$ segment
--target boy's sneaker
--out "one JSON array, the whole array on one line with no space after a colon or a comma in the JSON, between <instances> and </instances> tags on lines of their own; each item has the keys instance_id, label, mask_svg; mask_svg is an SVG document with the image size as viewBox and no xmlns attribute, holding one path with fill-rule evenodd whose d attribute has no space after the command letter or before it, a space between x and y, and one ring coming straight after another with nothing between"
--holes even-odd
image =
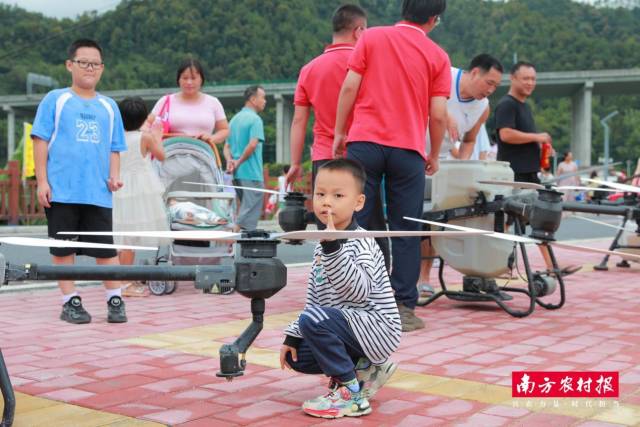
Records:
<instances>
[{"instance_id":1,"label":"boy's sneaker","mask_svg":"<svg viewBox=\"0 0 640 427\"><path fill-rule=\"evenodd\" d=\"M382 365L375 365L365 359L364 360L370 365L364 369L356 369L356 376L361 386L361 392L366 399L372 399L377 392L392 376L398 367L398 364L388 360ZM357 365L361 365L360 361Z\"/></svg>"},{"instance_id":2,"label":"boy's sneaker","mask_svg":"<svg viewBox=\"0 0 640 427\"><path fill-rule=\"evenodd\" d=\"M117 296L112 296L108 302L108 316L107 321L110 323L123 323L127 322L127 319L125 309L125 304L121 297Z\"/></svg>"},{"instance_id":3,"label":"boy's sneaker","mask_svg":"<svg viewBox=\"0 0 640 427\"><path fill-rule=\"evenodd\" d=\"M302 406L303 411L307 414L315 417L326 418L339 418L344 416L357 417L371 413L372 409L368 401L363 395L362 391L358 392L352 392L347 386L335 383L335 385L327 394L304 402Z\"/></svg>"},{"instance_id":4,"label":"boy's sneaker","mask_svg":"<svg viewBox=\"0 0 640 427\"><path fill-rule=\"evenodd\" d=\"M61 320L74 324L85 324L91 322L91 315L83 308L80 296L74 296L67 302L63 306L62 311L60 317Z\"/></svg>"}]
</instances>

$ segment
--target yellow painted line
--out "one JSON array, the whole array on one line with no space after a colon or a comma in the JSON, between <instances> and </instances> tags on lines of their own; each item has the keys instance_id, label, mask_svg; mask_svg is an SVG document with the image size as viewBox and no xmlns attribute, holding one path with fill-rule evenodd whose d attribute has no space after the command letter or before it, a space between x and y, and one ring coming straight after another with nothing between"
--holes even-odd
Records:
<instances>
[{"instance_id":1,"label":"yellow painted line","mask_svg":"<svg viewBox=\"0 0 640 427\"><path fill-rule=\"evenodd\" d=\"M576 407L570 404L571 399L555 399L562 404L554 405L553 399L512 399L510 387L454 378L417 373L399 369L385 386L412 392L511 407L516 406L530 411L562 415L580 419L590 419L633 426L640 417L640 406L626 404L613 407L610 400L608 407L600 408L597 402L589 407L585 402L589 399L573 399L579 403ZM238 335L250 324L250 319L227 322L213 326L202 326L162 333L147 335L137 338L122 340L127 343L152 348L160 348L190 354L211 357L218 357L218 351L224 343L213 340ZM252 346L247 354L247 363L279 369L279 351ZM266 316L264 330L281 330L290 322L298 317L299 311L295 311Z\"/></svg>"},{"instance_id":2,"label":"yellow painted line","mask_svg":"<svg viewBox=\"0 0 640 427\"><path fill-rule=\"evenodd\" d=\"M16 410L13 427L27 427L39 425L45 425L49 427L66 427L70 426L79 427L118 427L122 426L145 427L159 427L164 425L153 422L140 420L122 415L99 411L66 403L20 393L15 393L16 399ZM3 410L3 404L0 400L0 414Z\"/></svg>"}]
</instances>

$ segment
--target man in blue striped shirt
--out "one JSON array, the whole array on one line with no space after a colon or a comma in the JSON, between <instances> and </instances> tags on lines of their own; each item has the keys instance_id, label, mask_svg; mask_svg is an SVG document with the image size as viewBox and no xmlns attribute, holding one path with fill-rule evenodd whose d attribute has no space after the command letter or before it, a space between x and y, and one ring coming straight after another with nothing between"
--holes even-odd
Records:
<instances>
[{"instance_id":1,"label":"man in blue striped shirt","mask_svg":"<svg viewBox=\"0 0 640 427\"><path fill-rule=\"evenodd\" d=\"M306 306L298 318L285 329L286 337L280 353L281 366L309 374L325 374L331 378L329 393L303 403L303 412L313 416L327 418L365 415L372 412L368 401L391 376L398 366L387 359L399 346L401 331L401 321L381 251L373 237L364 239L328 240L320 242L316 247L308 284ZM359 230L353 214L363 208L365 199L364 188L366 177L363 167L356 161L349 159L336 159L325 164L319 169L316 179L313 200L315 216L331 230Z\"/></svg>"}]
</instances>

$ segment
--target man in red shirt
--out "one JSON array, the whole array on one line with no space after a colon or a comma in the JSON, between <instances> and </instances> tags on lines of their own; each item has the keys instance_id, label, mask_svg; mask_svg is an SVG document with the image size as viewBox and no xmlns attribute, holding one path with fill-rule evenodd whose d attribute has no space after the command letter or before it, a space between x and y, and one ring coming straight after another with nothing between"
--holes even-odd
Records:
<instances>
[{"instance_id":1,"label":"man in red shirt","mask_svg":"<svg viewBox=\"0 0 640 427\"><path fill-rule=\"evenodd\" d=\"M365 228L371 228L370 220L375 214L375 198L380 190L380 183L384 175L389 226L390 230L420 230L421 224L404 220L403 216L422 217L425 174L431 175L438 170L438 155L446 126L446 104L451 84L450 61L445 51L426 36L435 27L446 7L446 0L403 0L402 7L403 20L394 26L378 27L367 30L360 38L349 60L349 70L341 89L338 103L333 152L338 153L347 143L347 157L357 160L364 166L367 176L365 207L357 214L358 223ZM414 311L418 296L416 287L420 266L420 238L393 238L392 245L393 263L391 280L401 317L403 332L425 327L423 321L415 315ZM425 143L427 124L432 145L427 157ZM353 122L347 134L347 120L353 109Z\"/></svg>"},{"instance_id":2,"label":"man in red shirt","mask_svg":"<svg viewBox=\"0 0 640 427\"><path fill-rule=\"evenodd\" d=\"M332 44L325 47L324 52L301 68L294 96L295 109L290 133L291 167L286 177L287 183L291 183L300 176L306 130L312 108L315 116L313 131L314 138L312 148L313 175L314 179L319 166L333 158L332 151L338 95L347 72L347 63L357 41L367 26L367 14L360 6L350 4L341 5L334 13L332 20L333 31Z\"/></svg>"},{"instance_id":3,"label":"man in red shirt","mask_svg":"<svg viewBox=\"0 0 640 427\"><path fill-rule=\"evenodd\" d=\"M337 104L339 92L348 70L347 63L356 43L367 26L367 14L359 5L345 4L337 8L332 19L333 32L332 43L326 47L323 53L312 60L301 69L294 97L295 110L290 133L291 167L286 177L287 184L292 183L300 177L307 124L312 108L315 116L315 122L313 130L314 140L311 148L312 170L312 189L318 168L334 158L332 152ZM376 201L375 216L372 228L380 228L384 226L385 219L382 210L381 196L377 196ZM390 263L388 239L376 239L384 253L387 270ZM324 228L324 224L316 219L316 225L320 228ZM347 122L347 130L351 123L351 114Z\"/></svg>"}]
</instances>

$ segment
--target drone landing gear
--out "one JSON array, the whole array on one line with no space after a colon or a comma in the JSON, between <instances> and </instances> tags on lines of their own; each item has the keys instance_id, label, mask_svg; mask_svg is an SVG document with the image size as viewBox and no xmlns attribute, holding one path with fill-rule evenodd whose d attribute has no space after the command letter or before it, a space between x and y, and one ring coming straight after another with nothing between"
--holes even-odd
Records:
<instances>
[{"instance_id":1,"label":"drone landing gear","mask_svg":"<svg viewBox=\"0 0 640 427\"><path fill-rule=\"evenodd\" d=\"M536 272L531 270L524 243L519 243L528 283L528 289L508 287L498 287L494 279L465 276L463 280L463 291L457 291L448 290L443 277L444 263L442 258L439 269L439 279L442 290L434 294L425 301L419 301L417 305L422 306L428 305L437 299L443 296L453 300L465 302L494 302L511 316L521 318L529 315L534 311L536 303L546 309L552 310L561 308L565 301L565 289L562 275L552 248L547 245L554 269L551 274ZM529 306L527 310L516 310L506 305L505 301L512 299L511 292L525 294L529 299ZM542 302L539 298L552 294L556 288L556 279L560 289L560 301L556 304ZM522 235L524 228L519 219L514 222L516 235Z\"/></svg>"},{"instance_id":2,"label":"drone landing gear","mask_svg":"<svg viewBox=\"0 0 640 427\"><path fill-rule=\"evenodd\" d=\"M226 344L222 346L219 352L220 358L220 372L216 373L216 376L225 378L230 382L236 377L243 375L246 364L245 353L263 328L263 317L265 309L265 300L262 298L255 298L251 300L252 322L232 344Z\"/></svg>"},{"instance_id":3,"label":"drone landing gear","mask_svg":"<svg viewBox=\"0 0 640 427\"><path fill-rule=\"evenodd\" d=\"M617 233L609 248L610 251L621 249L640 249L640 247L636 246L628 246L620 245L619 241L624 231L628 219L629 218L625 217L621 226L621 228ZM607 265L610 255L605 255L600 264L593 266L594 270L603 271L608 271L608 267ZM623 268L631 268L630 264L625 260L623 260L615 265L618 267Z\"/></svg>"}]
</instances>

